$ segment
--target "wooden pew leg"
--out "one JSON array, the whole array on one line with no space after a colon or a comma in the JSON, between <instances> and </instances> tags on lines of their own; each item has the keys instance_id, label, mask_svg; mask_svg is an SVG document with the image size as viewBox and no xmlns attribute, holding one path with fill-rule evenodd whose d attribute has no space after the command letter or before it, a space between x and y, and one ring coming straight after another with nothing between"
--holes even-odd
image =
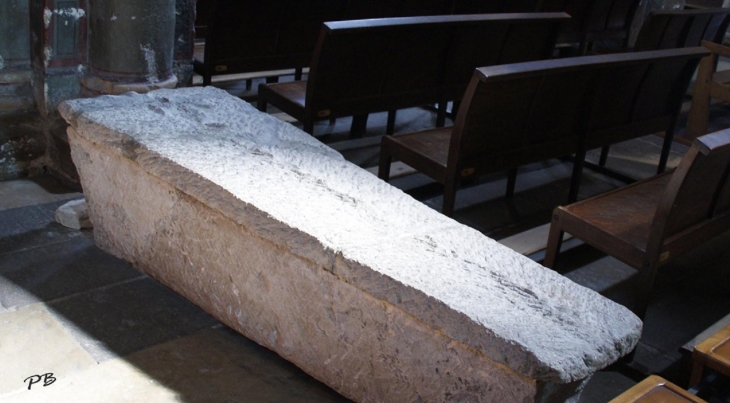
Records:
<instances>
[{"instance_id":1,"label":"wooden pew leg","mask_svg":"<svg viewBox=\"0 0 730 403\"><path fill-rule=\"evenodd\" d=\"M386 182L390 181L389 180L390 174L390 169L392 161L392 157L385 149L382 145L381 148L379 162L378 177Z\"/></svg>"},{"instance_id":2,"label":"wooden pew leg","mask_svg":"<svg viewBox=\"0 0 730 403\"><path fill-rule=\"evenodd\" d=\"M600 167L604 167L606 165L608 154L610 150L610 146L606 146L602 147L600 156L598 164Z\"/></svg>"},{"instance_id":3,"label":"wooden pew leg","mask_svg":"<svg viewBox=\"0 0 730 403\"><path fill-rule=\"evenodd\" d=\"M554 269L557 259L557 255L559 254L564 234L561 224L559 214L554 212L550 228L543 265L548 268Z\"/></svg>"},{"instance_id":4,"label":"wooden pew leg","mask_svg":"<svg viewBox=\"0 0 730 403\"><path fill-rule=\"evenodd\" d=\"M257 103L257 109L262 112L266 112L267 110L267 101L260 97L259 96Z\"/></svg>"},{"instance_id":5,"label":"wooden pew leg","mask_svg":"<svg viewBox=\"0 0 730 403\"><path fill-rule=\"evenodd\" d=\"M203 76L203 86L210 86L212 83L212 76L208 74L207 74Z\"/></svg>"},{"instance_id":6,"label":"wooden pew leg","mask_svg":"<svg viewBox=\"0 0 730 403\"><path fill-rule=\"evenodd\" d=\"M704 370L704 363L701 361L693 361L692 368L688 386L688 388L692 388L699 384L702 379L702 377Z\"/></svg>"},{"instance_id":7,"label":"wooden pew leg","mask_svg":"<svg viewBox=\"0 0 730 403\"><path fill-rule=\"evenodd\" d=\"M436 126L437 127L444 127L445 123L447 104L449 104L445 101L438 103L437 113Z\"/></svg>"},{"instance_id":8,"label":"wooden pew leg","mask_svg":"<svg viewBox=\"0 0 730 403\"><path fill-rule=\"evenodd\" d=\"M251 79L247 79L246 82L246 90L249 91L252 89L252 84L253 80Z\"/></svg>"},{"instance_id":9,"label":"wooden pew leg","mask_svg":"<svg viewBox=\"0 0 730 403\"><path fill-rule=\"evenodd\" d=\"M634 305L632 310L636 316L643 321L644 321L648 305L653 288L658 263L650 261L645 261L640 271L634 287Z\"/></svg>"},{"instance_id":10,"label":"wooden pew leg","mask_svg":"<svg viewBox=\"0 0 730 403\"><path fill-rule=\"evenodd\" d=\"M511 199L514 195L514 191L516 183L517 175L517 168L516 168L508 170L508 175L507 182L506 197L507 199Z\"/></svg>"},{"instance_id":11,"label":"wooden pew leg","mask_svg":"<svg viewBox=\"0 0 730 403\"><path fill-rule=\"evenodd\" d=\"M295 81L301 81L302 79L303 73L303 69L300 67L299 67L295 69L294 78Z\"/></svg>"},{"instance_id":12,"label":"wooden pew leg","mask_svg":"<svg viewBox=\"0 0 730 403\"><path fill-rule=\"evenodd\" d=\"M455 121L459 110L461 101L457 100L454 100L452 104L452 109L450 115L451 119Z\"/></svg>"},{"instance_id":13,"label":"wooden pew leg","mask_svg":"<svg viewBox=\"0 0 730 403\"><path fill-rule=\"evenodd\" d=\"M394 133L397 110L391 110L387 112L389 113L388 114L386 132L387 135L393 135Z\"/></svg>"},{"instance_id":14,"label":"wooden pew leg","mask_svg":"<svg viewBox=\"0 0 730 403\"><path fill-rule=\"evenodd\" d=\"M693 92L690 111L688 117L686 138L692 140L707 133L708 127L710 96L710 89L717 56L713 54L702 59L700 63Z\"/></svg>"},{"instance_id":15,"label":"wooden pew leg","mask_svg":"<svg viewBox=\"0 0 730 403\"><path fill-rule=\"evenodd\" d=\"M314 122L312 121L306 121L304 122L303 123L303 131L305 131L305 132L313 135L314 127Z\"/></svg>"},{"instance_id":16,"label":"wooden pew leg","mask_svg":"<svg viewBox=\"0 0 730 403\"><path fill-rule=\"evenodd\" d=\"M368 114L364 114L366 115L361 115L353 116L351 127L350 136L353 137L362 137L365 135L367 126Z\"/></svg>"},{"instance_id":17,"label":"wooden pew leg","mask_svg":"<svg viewBox=\"0 0 730 403\"><path fill-rule=\"evenodd\" d=\"M582 176L582 172L585 159L586 151L582 150L576 153L574 161L573 173L572 174L570 187L568 199L568 205L576 201L578 196L578 193Z\"/></svg>"},{"instance_id":18,"label":"wooden pew leg","mask_svg":"<svg viewBox=\"0 0 730 403\"><path fill-rule=\"evenodd\" d=\"M657 170L658 175L659 174L664 172L666 168L673 141L674 133L674 122L671 127L665 132L662 150Z\"/></svg>"},{"instance_id":19,"label":"wooden pew leg","mask_svg":"<svg viewBox=\"0 0 730 403\"><path fill-rule=\"evenodd\" d=\"M452 217L455 207L455 198L458 185L457 179L453 177L448 177L446 181L444 188L444 192L442 209L442 213L448 217Z\"/></svg>"}]
</instances>

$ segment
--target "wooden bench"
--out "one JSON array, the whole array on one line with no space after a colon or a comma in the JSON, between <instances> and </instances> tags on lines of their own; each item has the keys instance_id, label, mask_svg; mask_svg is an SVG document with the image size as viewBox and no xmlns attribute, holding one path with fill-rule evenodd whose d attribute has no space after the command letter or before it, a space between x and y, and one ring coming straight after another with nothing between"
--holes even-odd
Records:
<instances>
[{"instance_id":1,"label":"wooden bench","mask_svg":"<svg viewBox=\"0 0 730 403\"><path fill-rule=\"evenodd\" d=\"M453 213L456 191L461 181L478 175L500 171L510 170L507 193L511 195L514 189L517 166L576 153L569 200L576 200L586 150L664 130L668 133L660 160L661 168L666 165L675 120L679 112L683 95L700 58L708 53L702 48L684 49L572 58L481 68L475 72L465 96L454 127L401 135L383 137L380 158L379 177L387 181L392 158L398 159L445 185L443 213L449 216Z\"/></svg>"},{"instance_id":2,"label":"wooden bench","mask_svg":"<svg viewBox=\"0 0 730 403\"><path fill-rule=\"evenodd\" d=\"M196 55L194 62L195 72L203 77L203 85L211 85L212 76L219 75L295 69L297 79L301 79L302 68L307 67L310 63L323 22L346 20L451 14L535 11L539 0L493 0L476 2L472 0L433 0L425 1L389 0L199 0L199 13L197 25L207 27L204 53Z\"/></svg>"},{"instance_id":3,"label":"wooden bench","mask_svg":"<svg viewBox=\"0 0 730 403\"><path fill-rule=\"evenodd\" d=\"M635 292L634 313L643 319L658 269L685 252L730 229L730 129L696 139L693 145L675 170L554 210L544 263L545 267L554 268L563 233L567 232L639 271Z\"/></svg>"},{"instance_id":4,"label":"wooden bench","mask_svg":"<svg viewBox=\"0 0 730 403\"><path fill-rule=\"evenodd\" d=\"M552 51L559 26L569 18L566 13L524 13L421 17L333 22L324 25L307 81L276 84L260 84L258 109L265 112L268 102L302 122L306 132L312 133L315 121L354 115L353 135L364 133L367 114L435 103L445 106L448 101L461 98L475 67L548 58Z\"/></svg>"}]
</instances>

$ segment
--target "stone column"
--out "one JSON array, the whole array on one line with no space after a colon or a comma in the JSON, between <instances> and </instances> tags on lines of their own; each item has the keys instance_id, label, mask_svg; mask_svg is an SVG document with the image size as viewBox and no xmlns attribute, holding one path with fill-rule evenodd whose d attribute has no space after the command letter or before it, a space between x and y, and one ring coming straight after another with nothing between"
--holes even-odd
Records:
<instances>
[{"instance_id":1,"label":"stone column","mask_svg":"<svg viewBox=\"0 0 730 403\"><path fill-rule=\"evenodd\" d=\"M173 57L175 37L175 0L91 0L89 7L89 74L82 79L82 85L87 95L108 94L118 94L130 91L143 93L160 88L174 88L178 82L173 72Z\"/></svg>"},{"instance_id":2,"label":"stone column","mask_svg":"<svg viewBox=\"0 0 730 403\"><path fill-rule=\"evenodd\" d=\"M28 69L30 60L29 11L29 4L27 0L4 0L0 2L0 32L4 33L0 37L0 70L16 68Z\"/></svg>"},{"instance_id":3,"label":"stone column","mask_svg":"<svg viewBox=\"0 0 730 403\"><path fill-rule=\"evenodd\" d=\"M36 113L35 103L31 86L29 9L29 0L0 0L0 181L26 176L34 161L45 153L43 134L33 123Z\"/></svg>"},{"instance_id":4,"label":"stone column","mask_svg":"<svg viewBox=\"0 0 730 403\"><path fill-rule=\"evenodd\" d=\"M27 0L1 0L0 6L0 114L16 113L19 109L26 110L34 109L34 102L30 86L30 41L29 18L29 4Z\"/></svg>"}]
</instances>

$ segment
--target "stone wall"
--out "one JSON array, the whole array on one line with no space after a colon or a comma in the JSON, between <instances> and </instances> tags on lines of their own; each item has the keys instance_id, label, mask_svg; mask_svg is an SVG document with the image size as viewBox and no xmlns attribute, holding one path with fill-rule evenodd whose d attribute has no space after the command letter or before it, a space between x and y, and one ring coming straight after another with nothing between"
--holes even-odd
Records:
<instances>
[{"instance_id":1,"label":"stone wall","mask_svg":"<svg viewBox=\"0 0 730 403\"><path fill-rule=\"evenodd\" d=\"M586 379L633 349L641 333L641 322L628 310L427 207L353 164L300 130L258 111L248 104L211 87L69 101L60 110L70 124L69 135L89 205L97 246L130 262L251 339L271 349L349 398L365 402L553 402L574 401Z\"/></svg>"}]
</instances>

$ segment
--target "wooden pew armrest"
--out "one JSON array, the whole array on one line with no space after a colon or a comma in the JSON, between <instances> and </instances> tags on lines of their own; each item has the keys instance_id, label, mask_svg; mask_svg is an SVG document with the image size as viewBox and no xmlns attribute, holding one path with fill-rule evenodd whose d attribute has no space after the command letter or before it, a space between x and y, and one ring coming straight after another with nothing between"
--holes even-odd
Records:
<instances>
[{"instance_id":1,"label":"wooden pew armrest","mask_svg":"<svg viewBox=\"0 0 730 403\"><path fill-rule=\"evenodd\" d=\"M702 46L708 49L714 54L726 57L730 57L730 47L708 41L702 40Z\"/></svg>"}]
</instances>

